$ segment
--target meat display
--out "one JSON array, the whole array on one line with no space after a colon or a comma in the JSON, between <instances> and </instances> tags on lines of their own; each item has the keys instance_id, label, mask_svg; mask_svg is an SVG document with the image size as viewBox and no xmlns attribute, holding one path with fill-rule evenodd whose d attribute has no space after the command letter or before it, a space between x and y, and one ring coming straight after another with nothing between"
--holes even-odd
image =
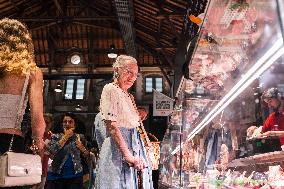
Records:
<instances>
[{"instance_id":1,"label":"meat display","mask_svg":"<svg viewBox=\"0 0 284 189\"><path fill-rule=\"evenodd\" d=\"M275 12L266 12L271 9L263 6L262 1L252 0L244 0L240 1L236 0L218 0L219 3L215 2L209 9L207 14L204 19L206 19L200 31L201 35L195 55L192 58L189 68L190 77L194 83L202 86L212 94L222 93L226 86L226 81L231 77L231 73L240 67L244 67L250 62L246 51L253 45L260 43L264 44L260 40L264 33L265 24L275 18ZM264 15L259 13L265 11ZM270 19L268 15L272 16Z\"/></svg>"},{"instance_id":2,"label":"meat display","mask_svg":"<svg viewBox=\"0 0 284 189\"><path fill-rule=\"evenodd\" d=\"M241 94L237 93L237 98L232 101L220 101L235 85L249 71L272 46L281 34L275 2L264 0L212 0L208 6L208 12L197 16L203 20L203 24L196 23L200 28L200 36L193 54L188 65L189 80L184 79L180 88L182 92L177 93L181 96L181 101L171 117L170 125L167 131L169 135L167 157L161 164L163 168L161 170L163 182L167 182L177 188L219 188L284 188L284 171L276 164L280 163L283 168L284 151L254 155L250 154L254 146L248 140L260 140L255 145L262 145L263 141L260 127L248 127L254 125L260 125L254 120L255 108L261 103L255 101L255 98L247 99L246 92L253 96L253 92L244 90ZM227 125L236 130L221 130L207 125L212 125L221 109L215 109L216 105L226 105L230 103L224 110L224 119ZM268 170L258 169L259 165L272 163L273 167ZM248 84L250 79L246 79L244 83ZM238 87L236 90L242 89L243 85ZM257 81L251 85L258 85ZM247 128L247 136L244 136ZM233 94L229 93L232 98Z\"/></svg>"}]
</instances>

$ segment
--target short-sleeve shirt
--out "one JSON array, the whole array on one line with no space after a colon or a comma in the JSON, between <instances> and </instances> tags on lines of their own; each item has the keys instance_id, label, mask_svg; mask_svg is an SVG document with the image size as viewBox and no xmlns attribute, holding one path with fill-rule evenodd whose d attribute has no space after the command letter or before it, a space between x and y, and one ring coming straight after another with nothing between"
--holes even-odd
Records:
<instances>
[{"instance_id":1,"label":"short-sleeve shirt","mask_svg":"<svg viewBox=\"0 0 284 189\"><path fill-rule=\"evenodd\" d=\"M108 83L110 84L105 85L102 92L100 104L100 107L102 115L101 115L103 120L108 120L117 122L118 127L134 128L139 126L139 116L134 103L135 103L131 96L132 95L127 92L122 90L120 87L113 83Z\"/></svg>"},{"instance_id":2,"label":"short-sleeve shirt","mask_svg":"<svg viewBox=\"0 0 284 189\"><path fill-rule=\"evenodd\" d=\"M277 128L279 131L284 131L284 111L280 111L278 116L275 115L275 112L271 113L265 122L262 128L262 133L273 130L277 129L275 127L275 125L278 125ZM284 145L284 137L280 137L281 146L282 145Z\"/></svg>"}]
</instances>

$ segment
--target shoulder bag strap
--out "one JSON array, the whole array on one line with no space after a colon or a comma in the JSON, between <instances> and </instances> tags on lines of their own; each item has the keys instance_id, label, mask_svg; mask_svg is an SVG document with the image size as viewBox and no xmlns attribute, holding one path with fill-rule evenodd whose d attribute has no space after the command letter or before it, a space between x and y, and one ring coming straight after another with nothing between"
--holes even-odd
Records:
<instances>
[{"instance_id":1,"label":"shoulder bag strap","mask_svg":"<svg viewBox=\"0 0 284 189\"><path fill-rule=\"evenodd\" d=\"M19 104L17 113L16 118L16 126L20 123L18 123L19 121L19 115L22 109L24 98L25 100L25 96L27 89L29 78L29 74L30 76L29 72L27 75L26 73L26 76L24 84L21 95L21 98ZM14 139L14 133L13 135L10 142L9 146L8 151L11 151Z\"/></svg>"},{"instance_id":2,"label":"shoulder bag strap","mask_svg":"<svg viewBox=\"0 0 284 189\"><path fill-rule=\"evenodd\" d=\"M26 76L24 84L21 95L21 98L19 104L17 113L16 126L19 124L20 123L18 123L20 119L19 118L20 114L22 110L24 100L26 96L27 87L28 87L29 78L30 74L26 74Z\"/></svg>"},{"instance_id":3,"label":"shoulder bag strap","mask_svg":"<svg viewBox=\"0 0 284 189\"><path fill-rule=\"evenodd\" d=\"M140 125L138 130L140 135L142 139L144 139L146 143L145 145L147 146L151 146L151 143L149 139L146 131L145 130L142 120L140 119L140 115L139 117L139 125ZM138 109L135 102L134 98L132 94L129 94L129 96L132 102L133 106L139 116L139 114Z\"/></svg>"}]
</instances>

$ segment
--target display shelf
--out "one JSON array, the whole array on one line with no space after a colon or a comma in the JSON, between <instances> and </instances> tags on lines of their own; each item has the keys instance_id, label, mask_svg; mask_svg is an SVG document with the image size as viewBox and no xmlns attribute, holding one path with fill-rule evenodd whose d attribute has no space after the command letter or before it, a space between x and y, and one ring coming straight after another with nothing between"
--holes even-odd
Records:
<instances>
[{"instance_id":1,"label":"display shelf","mask_svg":"<svg viewBox=\"0 0 284 189\"><path fill-rule=\"evenodd\" d=\"M252 156L244 158L234 159L229 165L229 167L233 168L234 167L238 167L249 166L257 164L268 164L279 163L284 162L284 152L282 151L274 151L276 152L272 152L261 154L259 154Z\"/></svg>"},{"instance_id":2,"label":"display shelf","mask_svg":"<svg viewBox=\"0 0 284 189\"><path fill-rule=\"evenodd\" d=\"M202 15L196 15L203 19L203 23L200 27L198 39L192 55L188 63L188 75L190 79L183 79L179 86L176 96L176 108L171 116L169 126L161 146L161 160L160 181L174 188L183 185L183 188L191 188L188 184L193 176L192 172L200 174L204 177L207 171L215 167L225 173L228 163L230 168L241 167L236 171L248 169L262 173L266 171L268 166L274 163L282 164L284 160L284 151L273 152L251 156L246 158L236 159L231 162L228 161L237 157L238 152L249 152L249 142L245 140L247 127L254 125L262 125L269 113L268 107L264 107L260 97L262 92L268 88L284 83L284 60L283 37L281 32L280 23L276 0L267 1L263 0L209 0L207 6L206 13ZM260 164L265 164L265 169L259 168ZM260 112L262 107L266 108L266 112ZM283 69L278 69L279 65Z\"/></svg>"}]
</instances>

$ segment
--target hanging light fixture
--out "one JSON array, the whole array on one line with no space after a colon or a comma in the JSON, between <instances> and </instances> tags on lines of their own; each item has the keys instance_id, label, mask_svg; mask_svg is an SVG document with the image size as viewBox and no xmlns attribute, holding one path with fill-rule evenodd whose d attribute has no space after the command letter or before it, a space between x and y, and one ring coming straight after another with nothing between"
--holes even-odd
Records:
<instances>
[{"instance_id":1,"label":"hanging light fixture","mask_svg":"<svg viewBox=\"0 0 284 189\"><path fill-rule=\"evenodd\" d=\"M81 111L82 109L81 105L77 104L77 106L75 108L76 111Z\"/></svg>"},{"instance_id":2,"label":"hanging light fixture","mask_svg":"<svg viewBox=\"0 0 284 189\"><path fill-rule=\"evenodd\" d=\"M58 82L56 88L53 90L58 93L62 92L62 89L61 84L62 83Z\"/></svg>"},{"instance_id":3,"label":"hanging light fixture","mask_svg":"<svg viewBox=\"0 0 284 189\"><path fill-rule=\"evenodd\" d=\"M108 57L111 58L116 58L118 56L115 49L115 45L113 44L109 46L111 47L110 48L108 53Z\"/></svg>"}]
</instances>

